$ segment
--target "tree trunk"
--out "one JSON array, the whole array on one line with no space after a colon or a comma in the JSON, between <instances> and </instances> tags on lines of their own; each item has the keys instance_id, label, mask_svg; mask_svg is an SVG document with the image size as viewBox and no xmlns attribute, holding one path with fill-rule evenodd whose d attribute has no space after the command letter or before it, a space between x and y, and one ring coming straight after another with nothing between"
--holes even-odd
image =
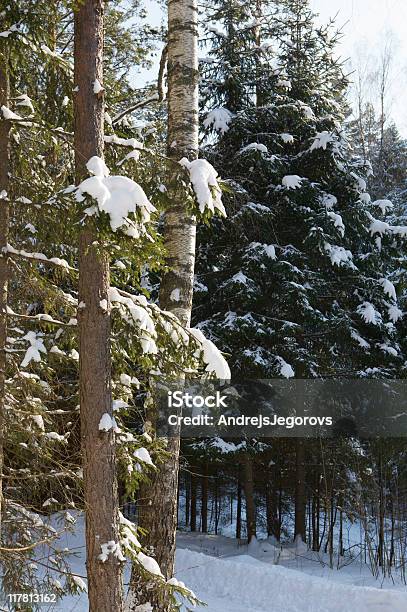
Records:
<instances>
[{"instance_id":1,"label":"tree trunk","mask_svg":"<svg viewBox=\"0 0 407 612\"><path fill-rule=\"evenodd\" d=\"M9 140L10 122L0 118L0 254L0 375L0 542L2 541L1 532L1 522L3 511L3 496L2 477L4 460L5 394L6 364L7 318L8 285L9 269L7 254L4 250L8 245L9 222L9 176L10 144ZM0 107L3 105L8 106L9 102L8 54L7 39L2 38L0 42Z\"/></svg>"},{"instance_id":2,"label":"tree trunk","mask_svg":"<svg viewBox=\"0 0 407 612\"><path fill-rule=\"evenodd\" d=\"M190 523L190 479L189 474L185 473L185 522L185 526L188 527Z\"/></svg>"},{"instance_id":3,"label":"tree trunk","mask_svg":"<svg viewBox=\"0 0 407 612\"><path fill-rule=\"evenodd\" d=\"M196 0L170 0L168 4L168 128L167 155L176 162L186 156L190 161L198 157L198 13ZM196 225L195 219L185 205L185 196L181 179L181 168L175 163L171 171L168 195L172 202L164 217L164 239L168 271L162 276L159 298L160 307L175 314L186 328L190 325L192 302L195 255ZM159 467L144 495L151 503L148 513L141 513L140 525L147 533L145 541L150 546L165 578L170 579L174 572L176 526L176 489L178 481L178 465L180 440L177 435L168 439L169 457ZM156 588L137 588L138 574L137 567L133 566L129 595L128 610L135 610L137 606L149 602L156 612L166 612L170 605L162 600Z\"/></svg>"},{"instance_id":4,"label":"tree trunk","mask_svg":"<svg viewBox=\"0 0 407 612\"><path fill-rule=\"evenodd\" d=\"M248 543L250 543L252 539L256 537L256 512L254 498L253 468L252 457L247 453L245 453L243 466L244 470L244 488L246 504L246 515L247 535Z\"/></svg>"},{"instance_id":5,"label":"tree trunk","mask_svg":"<svg viewBox=\"0 0 407 612\"><path fill-rule=\"evenodd\" d=\"M203 470L204 472L201 478L201 530L203 533L207 533L208 529L208 467L205 462Z\"/></svg>"},{"instance_id":6,"label":"tree trunk","mask_svg":"<svg viewBox=\"0 0 407 612\"><path fill-rule=\"evenodd\" d=\"M274 536L278 542L280 539L280 523L278 513L278 501L277 492L276 488L272 486L272 484L269 480L266 484L266 510L267 528L267 532L268 536Z\"/></svg>"},{"instance_id":7,"label":"tree trunk","mask_svg":"<svg viewBox=\"0 0 407 612\"><path fill-rule=\"evenodd\" d=\"M99 423L103 414L112 415L110 336L109 261L93 243L99 238L92 218L86 224L80 235L79 266L79 301L84 303L85 307L78 310L80 358L79 371L82 453L83 459L84 494L86 513L86 538L89 608L91 612L120 612L122 608L122 596L121 563L112 551L104 562L99 559L104 544L119 545L118 503L114 431L99 432ZM87 176L86 162L93 156L103 157L103 131L104 105L103 96L94 94L93 87L95 79L103 83L103 0L81 0L75 12L74 82L76 89L74 102L75 124L75 155L76 179L78 183ZM109 308L103 309L100 305L101 300L106 300Z\"/></svg>"},{"instance_id":8,"label":"tree trunk","mask_svg":"<svg viewBox=\"0 0 407 612\"><path fill-rule=\"evenodd\" d=\"M236 539L241 539L241 528L242 506L242 495L241 472L241 466L239 463L238 470L237 495L237 499L236 522Z\"/></svg>"},{"instance_id":9,"label":"tree trunk","mask_svg":"<svg viewBox=\"0 0 407 612\"><path fill-rule=\"evenodd\" d=\"M305 477L306 473L305 466L305 452L304 441L297 437L296 442L296 465L295 488L295 527L294 538L301 535L301 538L305 543L306 539L306 498Z\"/></svg>"},{"instance_id":10,"label":"tree trunk","mask_svg":"<svg viewBox=\"0 0 407 612\"><path fill-rule=\"evenodd\" d=\"M197 482L195 474L191 474L191 506L190 521L191 533L196 531L197 507Z\"/></svg>"}]
</instances>

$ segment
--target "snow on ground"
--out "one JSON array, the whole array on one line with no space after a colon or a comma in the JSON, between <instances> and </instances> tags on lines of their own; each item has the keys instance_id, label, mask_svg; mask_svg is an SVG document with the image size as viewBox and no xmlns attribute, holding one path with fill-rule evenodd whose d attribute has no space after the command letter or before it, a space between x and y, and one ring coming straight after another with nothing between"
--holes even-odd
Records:
<instances>
[{"instance_id":1,"label":"snow on ground","mask_svg":"<svg viewBox=\"0 0 407 612\"><path fill-rule=\"evenodd\" d=\"M407 587L400 582L393 583L388 579L384 582L373 578L366 564L355 562L340 569L331 570L325 563L326 559L306 550L303 546L288 545L281 549L268 540L261 540L249 546L233 538L197 533L178 532L177 540L176 579L184 581L208 606L197 610L212 612L405 612L407 608ZM71 562L74 573L85 577L83 519L80 515L74 534L63 534L60 544L74 550L76 555ZM55 612L88 612L87 596L84 592L79 596L70 596L44 610ZM125 582L129 580L129 572L127 567ZM191 609L190 605L182 608L183 612Z\"/></svg>"},{"instance_id":2,"label":"snow on ground","mask_svg":"<svg viewBox=\"0 0 407 612\"><path fill-rule=\"evenodd\" d=\"M373 578L367 566L356 562L339 570L332 570L312 553L301 550L296 551L294 546L284 548L282 553L268 541L259 541L252 546L238 545L237 541L221 536L210 536L202 534L179 533L178 538L177 565L177 578L182 580L208 604L207 612L326 612L405 612L407 608L407 588L402 584L395 585L389 580L384 584Z\"/></svg>"}]
</instances>

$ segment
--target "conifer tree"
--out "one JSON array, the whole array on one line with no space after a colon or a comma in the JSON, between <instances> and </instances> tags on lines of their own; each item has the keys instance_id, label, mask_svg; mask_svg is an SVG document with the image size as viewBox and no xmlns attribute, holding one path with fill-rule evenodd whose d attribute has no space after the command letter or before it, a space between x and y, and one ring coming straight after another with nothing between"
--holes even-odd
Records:
<instances>
[{"instance_id":1,"label":"conifer tree","mask_svg":"<svg viewBox=\"0 0 407 612\"><path fill-rule=\"evenodd\" d=\"M372 202L366 186L371 165L352 157L344 127L348 111L344 96L348 82L333 52L337 39L329 29L316 27L308 3L288 0L278 4L274 19L275 29L267 34L262 48L267 77L260 106L255 106L252 86L237 75L233 88L243 88L243 107L224 107L230 83L219 74L226 66L222 55L229 42L224 28L216 32L203 82L203 109L209 109L204 122L215 142L204 147L205 154L218 169L228 188L226 219L216 221L210 229L200 228L198 244L195 323L228 354L233 375L242 378L392 377L403 371L404 356L396 329L402 314L397 298L397 287L392 276L392 265L405 231L387 219L387 211L381 202ZM303 444L297 444L297 511L296 532L305 538L305 466L307 459ZM240 49L243 44L252 45L244 23L231 43ZM227 5L219 3L219 12Z\"/></svg>"}]
</instances>

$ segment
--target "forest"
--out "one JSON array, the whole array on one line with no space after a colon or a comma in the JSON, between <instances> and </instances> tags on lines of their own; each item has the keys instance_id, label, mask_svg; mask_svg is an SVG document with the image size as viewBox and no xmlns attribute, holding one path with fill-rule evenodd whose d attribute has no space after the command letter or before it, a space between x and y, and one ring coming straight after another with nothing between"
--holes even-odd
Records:
<instances>
[{"instance_id":1,"label":"forest","mask_svg":"<svg viewBox=\"0 0 407 612\"><path fill-rule=\"evenodd\" d=\"M390 34L352 63L339 52L344 33L335 18L323 24L310 0L145 0L0 0L0 611L174 612L206 609L210 612L405 612L407 608L407 249L407 130L391 114L396 52Z\"/></svg>"}]
</instances>

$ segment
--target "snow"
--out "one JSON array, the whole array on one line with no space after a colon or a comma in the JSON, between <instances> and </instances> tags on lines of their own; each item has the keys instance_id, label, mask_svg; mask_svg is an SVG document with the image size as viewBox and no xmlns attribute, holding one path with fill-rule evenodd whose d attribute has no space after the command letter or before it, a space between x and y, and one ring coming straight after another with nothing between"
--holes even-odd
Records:
<instances>
[{"instance_id":1,"label":"snow","mask_svg":"<svg viewBox=\"0 0 407 612\"><path fill-rule=\"evenodd\" d=\"M154 575L161 577L163 577L162 573L158 564L152 557L146 555L140 551L137 555L137 561L142 565L145 570Z\"/></svg>"},{"instance_id":2,"label":"snow","mask_svg":"<svg viewBox=\"0 0 407 612\"><path fill-rule=\"evenodd\" d=\"M112 418L108 413L104 413L101 418L98 427L99 431L102 431L107 432L114 428L114 422Z\"/></svg>"},{"instance_id":3,"label":"snow","mask_svg":"<svg viewBox=\"0 0 407 612\"><path fill-rule=\"evenodd\" d=\"M315 115L313 111L310 106L301 101L298 101L297 104L300 108L307 119L311 120L315 119Z\"/></svg>"},{"instance_id":4,"label":"snow","mask_svg":"<svg viewBox=\"0 0 407 612\"><path fill-rule=\"evenodd\" d=\"M356 561L339 569L330 569L318 553L305 552L298 555L294 544L285 545L281 548L270 540L257 540L250 548L234 538L196 533L177 532L177 545L175 578L171 579L170 584L186 584L208 606L193 608L198 612L270 612L354 612L404 612L407 608L407 589L399 580L393 585L391 579L375 581L367 565ZM65 532L60 535L59 547L76 552L70 562L72 572L78 577L85 576L84 517L79 513L72 532ZM76 595L68 595L51 608L57 612L72 610L79 612L88 612L88 601L86 591ZM160 577L161 573L155 561L143 553L139 553L138 562L149 571ZM101 554L106 561L113 549L120 548L114 541L103 545ZM133 531L134 525L119 515L121 527ZM130 565L125 564L125 583L129 582ZM186 612L191 606L181 604L181 612ZM122 546L126 545L127 530L121 542Z\"/></svg>"},{"instance_id":5,"label":"snow","mask_svg":"<svg viewBox=\"0 0 407 612\"><path fill-rule=\"evenodd\" d=\"M34 422L40 430L45 431L45 428L43 418L41 415L35 414L31 414L30 416Z\"/></svg>"},{"instance_id":6,"label":"snow","mask_svg":"<svg viewBox=\"0 0 407 612\"><path fill-rule=\"evenodd\" d=\"M121 295L116 288L111 287L109 291L110 302L114 305L124 306L129 314L132 320L138 327L141 332L140 337L141 345L144 353L153 354L158 354L158 349L155 340L157 335L154 322L147 308L147 299L143 296Z\"/></svg>"},{"instance_id":7,"label":"snow","mask_svg":"<svg viewBox=\"0 0 407 612\"><path fill-rule=\"evenodd\" d=\"M72 575L72 579L77 587L78 587L80 591L87 592L87 586L85 582L80 577L76 575Z\"/></svg>"},{"instance_id":8,"label":"snow","mask_svg":"<svg viewBox=\"0 0 407 612\"><path fill-rule=\"evenodd\" d=\"M292 86L291 81L284 79L282 79L277 81L276 86L279 87L289 90L291 87Z\"/></svg>"},{"instance_id":9,"label":"snow","mask_svg":"<svg viewBox=\"0 0 407 612\"><path fill-rule=\"evenodd\" d=\"M143 448L139 448L134 451L133 455L137 460L154 467L154 464L152 460L149 452L146 448L142 447Z\"/></svg>"},{"instance_id":10,"label":"snow","mask_svg":"<svg viewBox=\"0 0 407 612\"><path fill-rule=\"evenodd\" d=\"M150 214L157 209L150 203L142 188L130 178L123 176L109 176L109 171L101 157L94 156L86 164L90 173L94 175L84 180L77 188L77 198L79 202L84 194L90 195L97 202L99 211L103 211L109 215L111 228L114 233L120 228L124 228L125 234L133 229L127 215L140 211L143 223L150 221ZM87 209L88 214L93 214L93 210Z\"/></svg>"},{"instance_id":11,"label":"snow","mask_svg":"<svg viewBox=\"0 0 407 612\"><path fill-rule=\"evenodd\" d=\"M281 133L280 136L284 143L288 144L292 144L294 143L294 139L293 135L286 133Z\"/></svg>"},{"instance_id":12,"label":"snow","mask_svg":"<svg viewBox=\"0 0 407 612\"><path fill-rule=\"evenodd\" d=\"M101 300L100 300L99 304L101 309L105 312L109 311L108 310L108 301L105 299Z\"/></svg>"},{"instance_id":13,"label":"snow","mask_svg":"<svg viewBox=\"0 0 407 612\"><path fill-rule=\"evenodd\" d=\"M98 79L95 79L94 83L93 81L93 90L94 94L98 95L100 92L104 91L104 87L103 87Z\"/></svg>"},{"instance_id":14,"label":"snow","mask_svg":"<svg viewBox=\"0 0 407 612\"><path fill-rule=\"evenodd\" d=\"M366 301L359 305L357 309L357 313L364 319L365 323L370 324L376 325L381 322L381 318L380 313L376 311L373 305L369 302Z\"/></svg>"},{"instance_id":15,"label":"snow","mask_svg":"<svg viewBox=\"0 0 407 612\"><path fill-rule=\"evenodd\" d=\"M245 285L247 284L249 279L248 278L242 271L240 271L234 275L230 280L231 282Z\"/></svg>"},{"instance_id":16,"label":"snow","mask_svg":"<svg viewBox=\"0 0 407 612\"><path fill-rule=\"evenodd\" d=\"M180 291L180 289L178 288L174 288L176 289L173 289L170 295L170 300L174 302L179 302L181 298Z\"/></svg>"},{"instance_id":17,"label":"snow","mask_svg":"<svg viewBox=\"0 0 407 612\"><path fill-rule=\"evenodd\" d=\"M217 131L224 133L228 131L230 123L234 116L228 109L220 107L212 110L207 114L205 119L202 125L207 128L211 126Z\"/></svg>"},{"instance_id":18,"label":"snow","mask_svg":"<svg viewBox=\"0 0 407 612\"><path fill-rule=\"evenodd\" d=\"M7 247L7 252L11 254L19 255L25 258L37 260L50 263L64 268L73 270L66 260L60 258L54 257L48 258L45 254L37 252L28 252L22 249L20 250L15 249L12 245L8 244Z\"/></svg>"},{"instance_id":19,"label":"snow","mask_svg":"<svg viewBox=\"0 0 407 612\"><path fill-rule=\"evenodd\" d=\"M282 185L288 189L296 189L301 188L302 184L302 182L304 179L297 175L286 175L282 180Z\"/></svg>"},{"instance_id":20,"label":"snow","mask_svg":"<svg viewBox=\"0 0 407 612\"><path fill-rule=\"evenodd\" d=\"M10 110L9 108L4 105L2 105L0 110L2 111L3 117L6 120L22 120L22 117L19 115Z\"/></svg>"},{"instance_id":21,"label":"snow","mask_svg":"<svg viewBox=\"0 0 407 612\"><path fill-rule=\"evenodd\" d=\"M336 265L340 268L343 264L354 268L353 260L353 256L351 252L343 247L336 245L332 245L326 242L324 246L326 252L330 258L332 265Z\"/></svg>"},{"instance_id":22,"label":"snow","mask_svg":"<svg viewBox=\"0 0 407 612\"><path fill-rule=\"evenodd\" d=\"M335 141L335 139L332 134L326 131L322 131L322 132L316 134L315 139L313 143L310 148L310 152L311 151L321 148L324 150L326 150L328 144Z\"/></svg>"},{"instance_id":23,"label":"snow","mask_svg":"<svg viewBox=\"0 0 407 612\"><path fill-rule=\"evenodd\" d=\"M89 173L92 175L100 177L105 177L109 175L110 171L106 165L103 159L97 156L92 156L94 157L90 158L86 164L86 167Z\"/></svg>"},{"instance_id":24,"label":"snow","mask_svg":"<svg viewBox=\"0 0 407 612\"><path fill-rule=\"evenodd\" d=\"M21 367L24 368L28 366L31 361L40 362L41 360L41 352L46 353L47 351L45 347L42 338L33 331L29 331L22 339L29 341L30 345L25 354L25 356L21 364Z\"/></svg>"},{"instance_id":25,"label":"snow","mask_svg":"<svg viewBox=\"0 0 407 612\"><path fill-rule=\"evenodd\" d=\"M326 206L327 209L331 209L337 204L337 200L336 196L327 193L323 195L321 200L323 205Z\"/></svg>"},{"instance_id":26,"label":"snow","mask_svg":"<svg viewBox=\"0 0 407 612\"><path fill-rule=\"evenodd\" d=\"M221 190L218 181L218 175L216 171L210 163L203 159L196 159L191 162L186 158L182 158L179 163L189 171L190 178L198 203L201 214L207 209L214 213L216 209L221 215L226 216L226 212L222 203L221 196Z\"/></svg>"},{"instance_id":27,"label":"snow","mask_svg":"<svg viewBox=\"0 0 407 612\"><path fill-rule=\"evenodd\" d=\"M352 330L351 335L352 339L353 339L358 342L358 343L361 348L368 349L370 348L370 344L363 338L354 330Z\"/></svg>"},{"instance_id":28,"label":"snow","mask_svg":"<svg viewBox=\"0 0 407 612\"><path fill-rule=\"evenodd\" d=\"M263 247L266 255L270 258L274 260L276 259L276 254L274 245L270 245L264 244Z\"/></svg>"},{"instance_id":29,"label":"snow","mask_svg":"<svg viewBox=\"0 0 407 612\"><path fill-rule=\"evenodd\" d=\"M115 134L111 135L105 135L103 140L107 143L121 145L119 146L131 147L135 149L143 149L144 147L142 142L135 138L129 138L127 139L119 137Z\"/></svg>"},{"instance_id":30,"label":"snow","mask_svg":"<svg viewBox=\"0 0 407 612\"><path fill-rule=\"evenodd\" d=\"M398 352L395 348L387 344L383 343L381 344L379 344L379 348L384 352L391 355L392 356L397 357L399 353Z\"/></svg>"},{"instance_id":31,"label":"snow","mask_svg":"<svg viewBox=\"0 0 407 612\"><path fill-rule=\"evenodd\" d=\"M396 291L394 284L389 280L384 278L383 278L379 280L379 282L383 288L385 294L387 295L395 301L397 300Z\"/></svg>"},{"instance_id":32,"label":"snow","mask_svg":"<svg viewBox=\"0 0 407 612\"><path fill-rule=\"evenodd\" d=\"M382 214L386 214L388 211L393 209L393 204L390 200L386 199L381 199L373 202L373 206L375 206L379 207L382 213Z\"/></svg>"},{"instance_id":33,"label":"snow","mask_svg":"<svg viewBox=\"0 0 407 612\"><path fill-rule=\"evenodd\" d=\"M220 380L231 380L231 371L225 359L212 341L206 338L200 329L192 328L189 331L198 342L200 344L203 355L204 362L206 363L206 371L215 375Z\"/></svg>"},{"instance_id":34,"label":"snow","mask_svg":"<svg viewBox=\"0 0 407 612\"><path fill-rule=\"evenodd\" d=\"M381 236L387 232L391 229L389 224L386 222L372 218L371 224L370 225L369 230L372 236L376 234L380 234Z\"/></svg>"},{"instance_id":35,"label":"snow","mask_svg":"<svg viewBox=\"0 0 407 612\"><path fill-rule=\"evenodd\" d=\"M237 554L223 558L211 557L205 554L180 548L177 552L177 575L206 602L208 612L270 612L274 610L282 612L370 612L377 610L403 612L407 606L407 594L392 590L364 587L340 583L304 573L295 569L288 569L279 565L269 564L249 554Z\"/></svg>"},{"instance_id":36,"label":"snow","mask_svg":"<svg viewBox=\"0 0 407 612\"><path fill-rule=\"evenodd\" d=\"M253 150L258 151L262 153L268 153L268 149L267 148L264 144L258 143L251 143L246 146L240 150L240 153L242 153Z\"/></svg>"},{"instance_id":37,"label":"snow","mask_svg":"<svg viewBox=\"0 0 407 612\"><path fill-rule=\"evenodd\" d=\"M336 228L338 228L340 234L343 236L345 232L345 228L341 215L338 214L332 211L328 211L328 217L332 219Z\"/></svg>"},{"instance_id":38,"label":"snow","mask_svg":"<svg viewBox=\"0 0 407 612\"><path fill-rule=\"evenodd\" d=\"M106 562L110 554L114 555L116 557L121 561L125 561L125 558L122 553L121 549L120 544L112 540L107 542L100 545L102 552L98 555L98 559L103 563Z\"/></svg>"},{"instance_id":39,"label":"snow","mask_svg":"<svg viewBox=\"0 0 407 612\"><path fill-rule=\"evenodd\" d=\"M279 363L280 367L280 375L287 379L295 377L295 373L291 365L286 362L282 357L278 356L277 359Z\"/></svg>"},{"instance_id":40,"label":"snow","mask_svg":"<svg viewBox=\"0 0 407 612\"><path fill-rule=\"evenodd\" d=\"M33 114L34 110L31 99L30 98L27 94L22 94L16 98L17 102L17 106L23 106L29 108L29 109Z\"/></svg>"},{"instance_id":41,"label":"snow","mask_svg":"<svg viewBox=\"0 0 407 612\"><path fill-rule=\"evenodd\" d=\"M388 308L388 315L390 319L393 323L396 323L399 319L403 317L403 312L399 309L397 305L390 305Z\"/></svg>"}]
</instances>

